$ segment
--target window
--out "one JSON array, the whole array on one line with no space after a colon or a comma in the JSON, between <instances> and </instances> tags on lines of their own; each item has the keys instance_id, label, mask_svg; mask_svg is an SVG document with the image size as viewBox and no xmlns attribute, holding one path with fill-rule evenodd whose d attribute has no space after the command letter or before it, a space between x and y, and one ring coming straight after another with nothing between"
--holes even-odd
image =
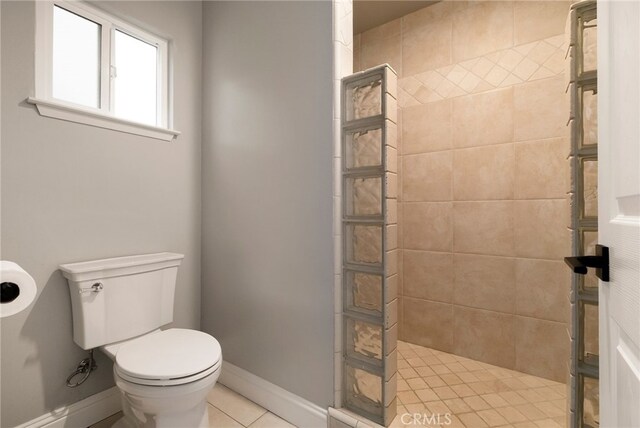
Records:
<instances>
[{"instance_id":1,"label":"window","mask_svg":"<svg viewBox=\"0 0 640 428\"><path fill-rule=\"evenodd\" d=\"M114 87L114 114L119 117L126 118L144 123L153 123L159 114L157 93L158 89L157 68L157 47L116 29L114 41L114 77L113 81Z\"/></svg>"},{"instance_id":2,"label":"window","mask_svg":"<svg viewBox=\"0 0 640 428\"><path fill-rule=\"evenodd\" d=\"M82 2L58 0L37 3L36 87L35 97L29 99L42 115L168 140L172 139L180 133L169 129L170 121L169 102L168 41L120 20Z\"/></svg>"},{"instance_id":3,"label":"window","mask_svg":"<svg viewBox=\"0 0 640 428\"><path fill-rule=\"evenodd\" d=\"M100 108L100 25L55 5L53 17L52 64L52 97L90 107Z\"/></svg>"}]
</instances>

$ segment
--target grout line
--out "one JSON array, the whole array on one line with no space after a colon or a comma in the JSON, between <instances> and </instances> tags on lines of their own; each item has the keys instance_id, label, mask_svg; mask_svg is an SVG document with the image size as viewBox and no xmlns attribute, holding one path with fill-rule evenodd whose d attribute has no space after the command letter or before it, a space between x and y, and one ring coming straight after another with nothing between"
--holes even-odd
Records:
<instances>
[{"instance_id":1,"label":"grout line","mask_svg":"<svg viewBox=\"0 0 640 428\"><path fill-rule=\"evenodd\" d=\"M268 411L268 410L261 406L260 407L264 412L248 425L243 424L243 423L236 419L228 413L224 411L224 410L217 406L213 406L213 404L209 403L210 404L217 409L232 419L239 424L246 428L265 415ZM231 391L236 392L231 389L229 390Z\"/></svg>"},{"instance_id":2,"label":"grout line","mask_svg":"<svg viewBox=\"0 0 640 428\"><path fill-rule=\"evenodd\" d=\"M262 409L264 411L257 418L248 425L244 425L244 424L237 420L223 409L213 404L207 400L207 403L220 411L236 422L242 426L246 428L257 421L261 417L269 411L258 404L250 400L232 389L225 386L226 385L219 384L223 387L246 400L250 402L256 406Z\"/></svg>"},{"instance_id":3,"label":"grout line","mask_svg":"<svg viewBox=\"0 0 640 428\"><path fill-rule=\"evenodd\" d=\"M207 403L221 412L231 419L235 422L244 427L247 428L247 425L245 425L231 416L230 414L226 412L222 409L214 405L209 402L207 402ZM252 423L255 422L254 420Z\"/></svg>"},{"instance_id":4,"label":"grout line","mask_svg":"<svg viewBox=\"0 0 640 428\"><path fill-rule=\"evenodd\" d=\"M511 141L470 146L464 147L452 147L440 150L431 150L419 152L411 153L399 153L398 156L400 157L421 155L434 153L438 153L450 151L457 151L492 147L505 145L510 144L516 144L520 145L524 143L538 143L548 142L552 140L566 140L568 144L568 140L565 136L559 135L560 136L555 136L532 139L517 140L513 137Z\"/></svg>"},{"instance_id":5,"label":"grout line","mask_svg":"<svg viewBox=\"0 0 640 428\"><path fill-rule=\"evenodd\" d=\"M472 255L484 257L490 257L508 259L533 260L547 261L556 262L562 262L562 259L544 259L528 257L496 255L477 253L458 252L446 251L428 250L405 248L403 248L400 250L412 252L434 253L442 255L446 254L459 255Z\"/></svg>"},{"instance_id":6,"label":"grout line","mask_svg":"<svg viewBox=\"0 0 640 428\"><path fill-rule=\"evenodd\" d=\"M543 198L531 198L509 199L493 199L471 200L452 200L430 201L402 201L401 203L409 204L442 203L460 203L464 204L468 203L507 202L537 201L566 201L567 197L566 193L563 197Z\"/></svg>"},{"instance_id":7,"label":"grout line","mask_svg":"<svg viewBox=\"0 0 640 428\"><path fill-rule=\"evenodd\" d=\"M562 262L562 258L552 259L535 257L515 256L502 255L486 254L469 252L453 251L446 251L430 250L411 248L400 248L401 250L406 251L410 251L423 252L444 254L461 255L472 255L489 257L506 258L518 259L527 260L546 261L555 262Z\"/></svg>"},{"instance_id":8,"label":"grout line","mask_svg":"<svg viewBox=\"0 0 640 428\"><path fill-rule=\"evenodd\" d=\"M557 324L567 325L567 322L551 320L543 318L534 317L510 312L504 312L488 309L471 306L466 305L457 303L440 301L411 296L407 295L402 295L403 299L405 298L422 301L443 305L449 305L454 306L486 312L502 315L524 318L539 321L548 322L552 323Z\"/></svg>"}]
</instances>

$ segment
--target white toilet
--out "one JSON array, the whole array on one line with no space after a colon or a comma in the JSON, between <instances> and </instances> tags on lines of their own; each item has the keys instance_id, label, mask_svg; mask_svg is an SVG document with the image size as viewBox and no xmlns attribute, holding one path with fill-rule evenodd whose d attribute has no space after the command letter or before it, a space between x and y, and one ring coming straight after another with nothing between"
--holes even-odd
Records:
<instances>
[{"instance_id":1,"label":"white toilet","mask_svg":"<svg viewBox=\"0 0 640 428\"><path fill-rule=\"evenodd\" d=\"M176 328L164 330L158 329L173 321L173 309L177 270L184 256L172 253L158 253L60 265L60 269L68 280L72 303L74 341L85 350L98 347L114 361L114 376L117 387L121 390L124 417L113 425L120 427L195 428L208 427L206 395L214 386L220 374L222 362L221 347L215 338L203 332Z\"/></svg>"}]
</instances>

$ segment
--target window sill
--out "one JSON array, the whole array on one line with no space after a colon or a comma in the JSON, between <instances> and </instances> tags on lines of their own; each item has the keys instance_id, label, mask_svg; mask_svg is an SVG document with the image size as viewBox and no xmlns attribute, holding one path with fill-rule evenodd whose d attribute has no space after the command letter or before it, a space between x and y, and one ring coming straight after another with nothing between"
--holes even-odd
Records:
<instances>
[{"instance_id":1,"label":"window sill","mask_svg":"<svg viewBox=\"0 0 640 428\"><path fill-rule=\"evenodd\" d=\"M29 97L26 101L31 104L35 105L38 111L41 116L49 117L117 131L151 138L166 141L171 141L181 134L179 131L139 123L118 118L98 112L89 110L59 102Z\"/></svg>"}]
</instances>

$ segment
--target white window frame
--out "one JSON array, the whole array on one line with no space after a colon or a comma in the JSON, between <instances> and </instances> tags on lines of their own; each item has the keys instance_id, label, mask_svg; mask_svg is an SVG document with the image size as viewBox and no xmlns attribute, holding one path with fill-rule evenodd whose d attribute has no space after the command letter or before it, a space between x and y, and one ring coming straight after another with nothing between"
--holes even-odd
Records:
<instances>
[{"instance_id":1,"label":"white window frame","mask_svg":"<svg viewBox=\"0 0 640 428\"><path fill-rule=\"evenodd\" d=\"M40 115L55 118L167 141L171 141L181 133L171 128L169 57L168 41L106 13L81 1L53 0L53 1L36 1L35 96L27 99L29 103L35 104ZM98 108L91 107L57 99L52 96L53 11L55 5L96 23L101 26L100 61L100 103ZM113 44L116 29L158 48L157 85L157 125L150 125L116 117L113 110L114 88L112 79L114 68L114 48Z\"/></svg>"}]
</instances>

